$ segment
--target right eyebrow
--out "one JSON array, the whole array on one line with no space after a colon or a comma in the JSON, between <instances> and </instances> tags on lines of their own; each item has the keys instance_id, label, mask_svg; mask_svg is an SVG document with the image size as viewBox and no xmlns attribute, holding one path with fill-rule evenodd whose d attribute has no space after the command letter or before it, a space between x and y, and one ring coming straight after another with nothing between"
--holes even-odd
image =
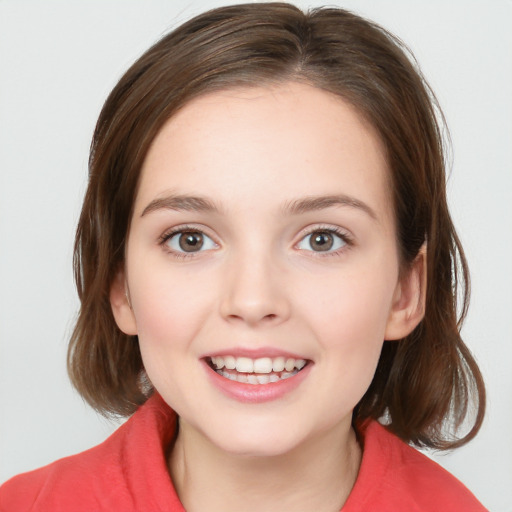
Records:
<instances>
[{"instance_id":1,"label":"right eyebrow","mask_svg":"<svg viewBox=\"0 0 512 512\"><path fill-rule=\"evenodd\" d=\"M152 212L163 209L168 209L178 211L193 211L219 213L219 208L210 200L200 196L176 195L170 195L165 197L155 199L148 204L144 209L140 217Z\"/></svg>"},{"instance_id":2,"label":"right eyebrow","mask_svg":"<svg viewBox=\"0 0 512 512\"><path fill-rule=\"evenodd\" d=\"M379 221L377 215L375 212L369 205L358 199L344 194L337 195L317 196L309 196L285 203L285 210L295 215L313 211L321 210L337 206L341 206L350 207L365 213L375 221Z\"/></svg>"}]
</instances>

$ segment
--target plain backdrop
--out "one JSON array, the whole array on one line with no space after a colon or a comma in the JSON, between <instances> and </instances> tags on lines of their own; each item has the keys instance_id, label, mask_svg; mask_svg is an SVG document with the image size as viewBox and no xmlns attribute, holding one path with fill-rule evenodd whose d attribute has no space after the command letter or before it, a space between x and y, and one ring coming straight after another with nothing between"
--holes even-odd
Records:
<instances>
[{"instance_id":1,"label":"plain backdrop","mask_svg":"<svg viewBox=\"0 0 512 512\"><path fill-rule=\"evenodd\" d=\"M65 361L67 341L77 309L71 266L74 230L87 180L88 148L95 121L106 95L129 64L166 31L201 11L230 2L177 0L121 0L56 1L0 0L0 481L99 443L116 427L90 410L72 389L66 376ZM489 404L485 425L476 440L454 453L434 458L461 479L492 512L512 512L512 25L512 2L508 0L421 1L401 0L342 0L330 2L353 10L376 21L398 35L411 47L443 106L453 138L453 162L449 185L449 198L454 220L465 248L472 273L472 303L463 335L481 365L487 384ZM295 2L303 8L322 4L314 0Z\"/></svg>"}]
</instances>

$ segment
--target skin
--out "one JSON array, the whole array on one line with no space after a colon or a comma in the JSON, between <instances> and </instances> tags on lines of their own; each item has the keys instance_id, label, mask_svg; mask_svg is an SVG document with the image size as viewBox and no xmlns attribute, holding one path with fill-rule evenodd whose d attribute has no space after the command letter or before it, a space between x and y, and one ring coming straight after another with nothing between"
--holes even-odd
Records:
<instances>
[{"instance_id":1,"label":"skin","mask_svg":"<svg viewBox=\"0 0 512 512\"><path fill-rule=\"evenodd\" d=\"M288 83L272 88L243 88L208 94L190 102L166 123L155 139L144 163L126 250L126 264L112 285L111 302L116 322L125 333L138 335L145 368L155 388L180 417L180 430L168 463L177 492L187 510L301 510L339 511L354 484L362 455L351 426L352 411L372 381L384 339L402 339L423 318L425 253L421 253L408 272L400 272L386 156L376 133L349 104L337 97L304 84ZM244 403L222 394L206 375L204 359L210 353L262 347L291 352L309 360L309 372L296 388L278 399L262 403ZM200 252L180 253L179 236L162 241L174 229L199 230L207 236ZM217 206L217 211L171 208L166 198L178 195L206 198ZM290 208L305 198L336 195L351 200L335 204L316 204L316 210ZM311 246L310 232L335 230L333 250L319 251Z\"/></svg>"}]
</instances>

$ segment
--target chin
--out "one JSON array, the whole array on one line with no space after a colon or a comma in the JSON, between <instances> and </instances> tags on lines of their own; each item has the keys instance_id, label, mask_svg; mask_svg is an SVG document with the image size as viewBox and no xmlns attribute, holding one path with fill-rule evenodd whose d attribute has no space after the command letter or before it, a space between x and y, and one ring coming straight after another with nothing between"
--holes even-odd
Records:
<instances>
[{"instance_id":1,"label":"chin","mask_svg":"<svg viewBox=\"0 0 512 512\"><path fill-rule=\"evenodd\" d=\"M225 423L222 429L214 433L205 433L212 443L216 445L218 449L235 456L248 457L275 457L284 455L292 451L306 441L306 435L295 430L288 425L278 426L276 421L270 424L250 425L241 425L236 428L226 428Z\"/></svg>"},{"instance_id":2,"label":"chin","mask_svg":"<svg viewBox=\"0 0 512 512\"><path fill-rule=\"evenodd\" d=\"M265 458L282 456L292 451L296 447L296 443L284 442L274 442L274 440L260 439L231 439L229 444L225 442L217 446L222 450L231 455L235 456L255 458Z\"/></svg>"}]
</instances>

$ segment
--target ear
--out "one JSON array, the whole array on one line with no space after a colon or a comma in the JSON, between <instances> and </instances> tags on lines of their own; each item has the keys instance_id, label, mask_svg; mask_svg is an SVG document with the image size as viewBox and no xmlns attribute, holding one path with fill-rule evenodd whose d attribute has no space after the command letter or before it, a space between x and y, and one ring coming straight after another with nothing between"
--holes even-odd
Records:
<instances>
[{"instance_id":1,"label":"ear","mask_svg":"<svg viewBox=\"0 0 512 512\"><path fill-rule=\"evenodd\" d=\"M110 301L113 314L117 325L122 332L129 335L134 335L138 334L135 317L131 304L128 287L125 276L124 270L120 270L112 282L110 290Z\"/></svg>"},{"instance_id":2,"label":"ear","mask_svg":"<svg viewBox=\"0 0 512 512\"><path fill-rule=\"evenodd\" d=\"M386 328L385 335L385 340L396 340L401 339L410 334L423 318L425 313L425 309L427 278L427 247L424 243L410 268L401 276L395 290L393 301Z\"/></svg>"}]
</instances>

